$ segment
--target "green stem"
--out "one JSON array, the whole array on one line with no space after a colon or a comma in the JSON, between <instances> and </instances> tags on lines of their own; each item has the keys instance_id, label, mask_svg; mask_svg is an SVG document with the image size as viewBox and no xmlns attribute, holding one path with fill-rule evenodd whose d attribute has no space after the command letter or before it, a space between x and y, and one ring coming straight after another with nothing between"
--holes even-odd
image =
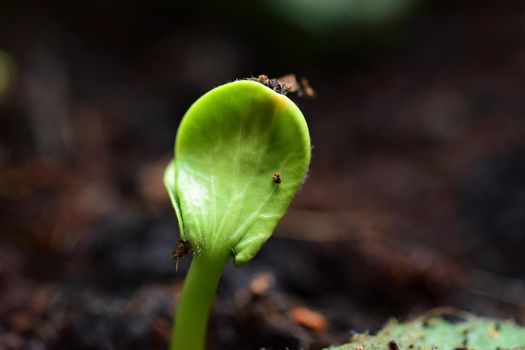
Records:
<instances>
[{"instance_id":1,"label":"green stem","mask_svg":"<svg viewBox=\"0 0 525 350\"><path fill-rule=\"evenodd\" d=\"M206 333L208 320L211 307L213 303L218 283L226 265L227 258L221 259L211 259L202 255L195 255L185 280L181 296L178 303L174 327L173 329L170 350L204 350L206 343Z\"/></svg>"}]
</instances>

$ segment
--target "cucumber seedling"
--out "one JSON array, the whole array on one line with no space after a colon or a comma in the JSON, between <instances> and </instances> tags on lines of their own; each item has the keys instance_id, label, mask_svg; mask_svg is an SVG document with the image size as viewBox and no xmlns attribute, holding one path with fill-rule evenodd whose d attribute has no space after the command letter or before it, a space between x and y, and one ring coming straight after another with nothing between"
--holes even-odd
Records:
<instances>
[{"instance_id":1,"label":"cucumber seedling","mask_svg":"<svg viewBox=\"0 0 525 350\"><path fill-rule=\"evenodd\" d=\"M183 118L178 130L175 143L175 156L165 171L164 182L175 210L179 225L181 240L194 254L177 307L171 343L171 350L200 350L205 348L207 322L219 280L230 258L237 267L251 260L270 236L287 209L305 177L310 160L311 146L307 124L299 108L287 97L256 81L242 80L220 86L206 93L193 104ZM181 254L174 254L178 260Z\"/></svg>"}]
</instances>

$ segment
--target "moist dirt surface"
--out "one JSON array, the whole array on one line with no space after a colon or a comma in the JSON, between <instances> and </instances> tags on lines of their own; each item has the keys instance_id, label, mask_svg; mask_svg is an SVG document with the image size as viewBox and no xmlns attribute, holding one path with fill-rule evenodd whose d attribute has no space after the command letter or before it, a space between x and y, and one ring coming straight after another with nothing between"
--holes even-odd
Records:
<instances>
[{"instance_id":1,"label":"moist dirt surface","mask_svg":"<svg viewBox=\"0 0 525 350\"><path fill-rule=\"evenodd\" d=\"M59 1L60 6L47 6L35 1L30 7L13 2L0 12L0 48L12 56L13 83L0 96L0 349L42 350L47 349L167 349L173 314L191 258L179 244L178 225L162 183L163 170L173 155L173 140L182 115L196 98L220 83L264 73L273 78L295 73L316 98L294 98L308 120L314 147L311 167L305 184L278 229L256 257L242 268L226 267L209 321L209 350L252 349L317 349L346 342L356 332L379 330L390 317L405 320L438 306L450 306L480 315L525 321L525 118L524 92L525 3L427 1L402 21L383 28L390 35L353 45L352 36L338 35L335 43L284 25L280 17L239 7L241 17L216 8L214 18L199 5L127 3L125 12L116 5L75 5Z\"/></svg>"}]
</instances>

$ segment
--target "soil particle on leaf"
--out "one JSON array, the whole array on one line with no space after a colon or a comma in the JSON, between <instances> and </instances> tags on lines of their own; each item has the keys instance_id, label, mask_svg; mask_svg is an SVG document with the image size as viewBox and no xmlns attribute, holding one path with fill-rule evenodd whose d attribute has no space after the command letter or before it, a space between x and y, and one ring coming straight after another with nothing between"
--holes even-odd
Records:
<instances>
[{"instance_id":1,"label":"soil particle on leaf","mask_svg":"<svg viewBox=\"0 0 525 350\"><path fill-rule=\"evenodd\" d=\"M281 174L279 172L275 172L272 177L272 181L277 184L280 184L282 181Z\"/></svg>"},{"instance_id":2,"label":"soil particle on leaf","mask_svg":"<svg viewBox=\"0 0 525 350\"><path fill-rule=\"evenodd\" d=\"M301 78L299 81L294 74L290 74L276 79L269 78L265 75L260 75L256 77L247 78L248 80L255 81L260 83L283 95L291 94L300 97L315 97L315 91L310 85L306 78Z\"/></svg>"},{"instance_id":3,"label":"soil particle on leaf","mask_svg":"<svg viewBox=\"0 0 525 350\"><path fill-rule=\"evenodd\" d=\"M260 76L250 78L247 80L255 81L260 83L264 85L281 94L286 95L290 90L289 91L289 86L285 85L284 83L277 79L271 79L267 77L269 76L263 75L258 75Z\"/></svg>"},{"instance_id":4,"label":"soil particle on leaf","mask_svg":"<svg viewBox=\"0 0 525 350\"><path fill-rule=\"evenodd\" d=\"M179 264L180 258L186 255L190 252L191 248L191 244L187 241L181 240L179 240L174 251L171 254L172 259L176 261L176 270L178 270L178 266Z\"/></svg>"}]
</instances>

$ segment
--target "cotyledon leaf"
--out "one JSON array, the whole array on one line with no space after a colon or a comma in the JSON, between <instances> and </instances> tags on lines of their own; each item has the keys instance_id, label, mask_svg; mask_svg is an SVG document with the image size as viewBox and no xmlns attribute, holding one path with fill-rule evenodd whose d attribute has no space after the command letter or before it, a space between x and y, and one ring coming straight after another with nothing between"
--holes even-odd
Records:
<instances>
[{"instance_id":1,"label":"cotyledon leaf","mask_svg":"<svg viewBox=\"0 0 525 350\"><path fill-rule=\"evenodd\" d=\"M181 231L181 238L189 241L196 252L213 256L220 256L233 253L235 265L240 265L250 260L270 236L287 209L306 175L310 159L311 146L307 124L299 108L288 98L257 82L243 80L222 85L210 91L197 100L186 113L179 127L175 145L175 159L168 167L165 174L165 183L175 208Z\"/></svg>"},{"instance_id":2,"label":"cotyledon leaf","mask_svg":"<svg viewBox=\"0 0 525 350\"><path fill-rule=\"evenodd\" d=\"M349 344L329 348L328 350L392 350L396 349L431 350L525 350L525 328L519 326L512 321L502 321L486 318L480 318L472 316L461 322L450 322L440 317L436 317L428 319L418 319L411 322L399 324L395 322L391 322L375 335L362 334L354 336Z\"/></svg>"},{"instance_id":3,"label":"cotyledon leaf","mask_svg":"<svg viewBox=\"0 0 525 350\"><path fill-rule=\"evenodd\" d=\"M182 240L184 241L186 240L185 235L185 231L183 226L183 222L181 212L178 195L175 190L175 163L173 159L168 165L164 173L163 179L164 183L169 195L172 204L175 210L179 226L180 235Z\"/></svg>"}]
</instances>

